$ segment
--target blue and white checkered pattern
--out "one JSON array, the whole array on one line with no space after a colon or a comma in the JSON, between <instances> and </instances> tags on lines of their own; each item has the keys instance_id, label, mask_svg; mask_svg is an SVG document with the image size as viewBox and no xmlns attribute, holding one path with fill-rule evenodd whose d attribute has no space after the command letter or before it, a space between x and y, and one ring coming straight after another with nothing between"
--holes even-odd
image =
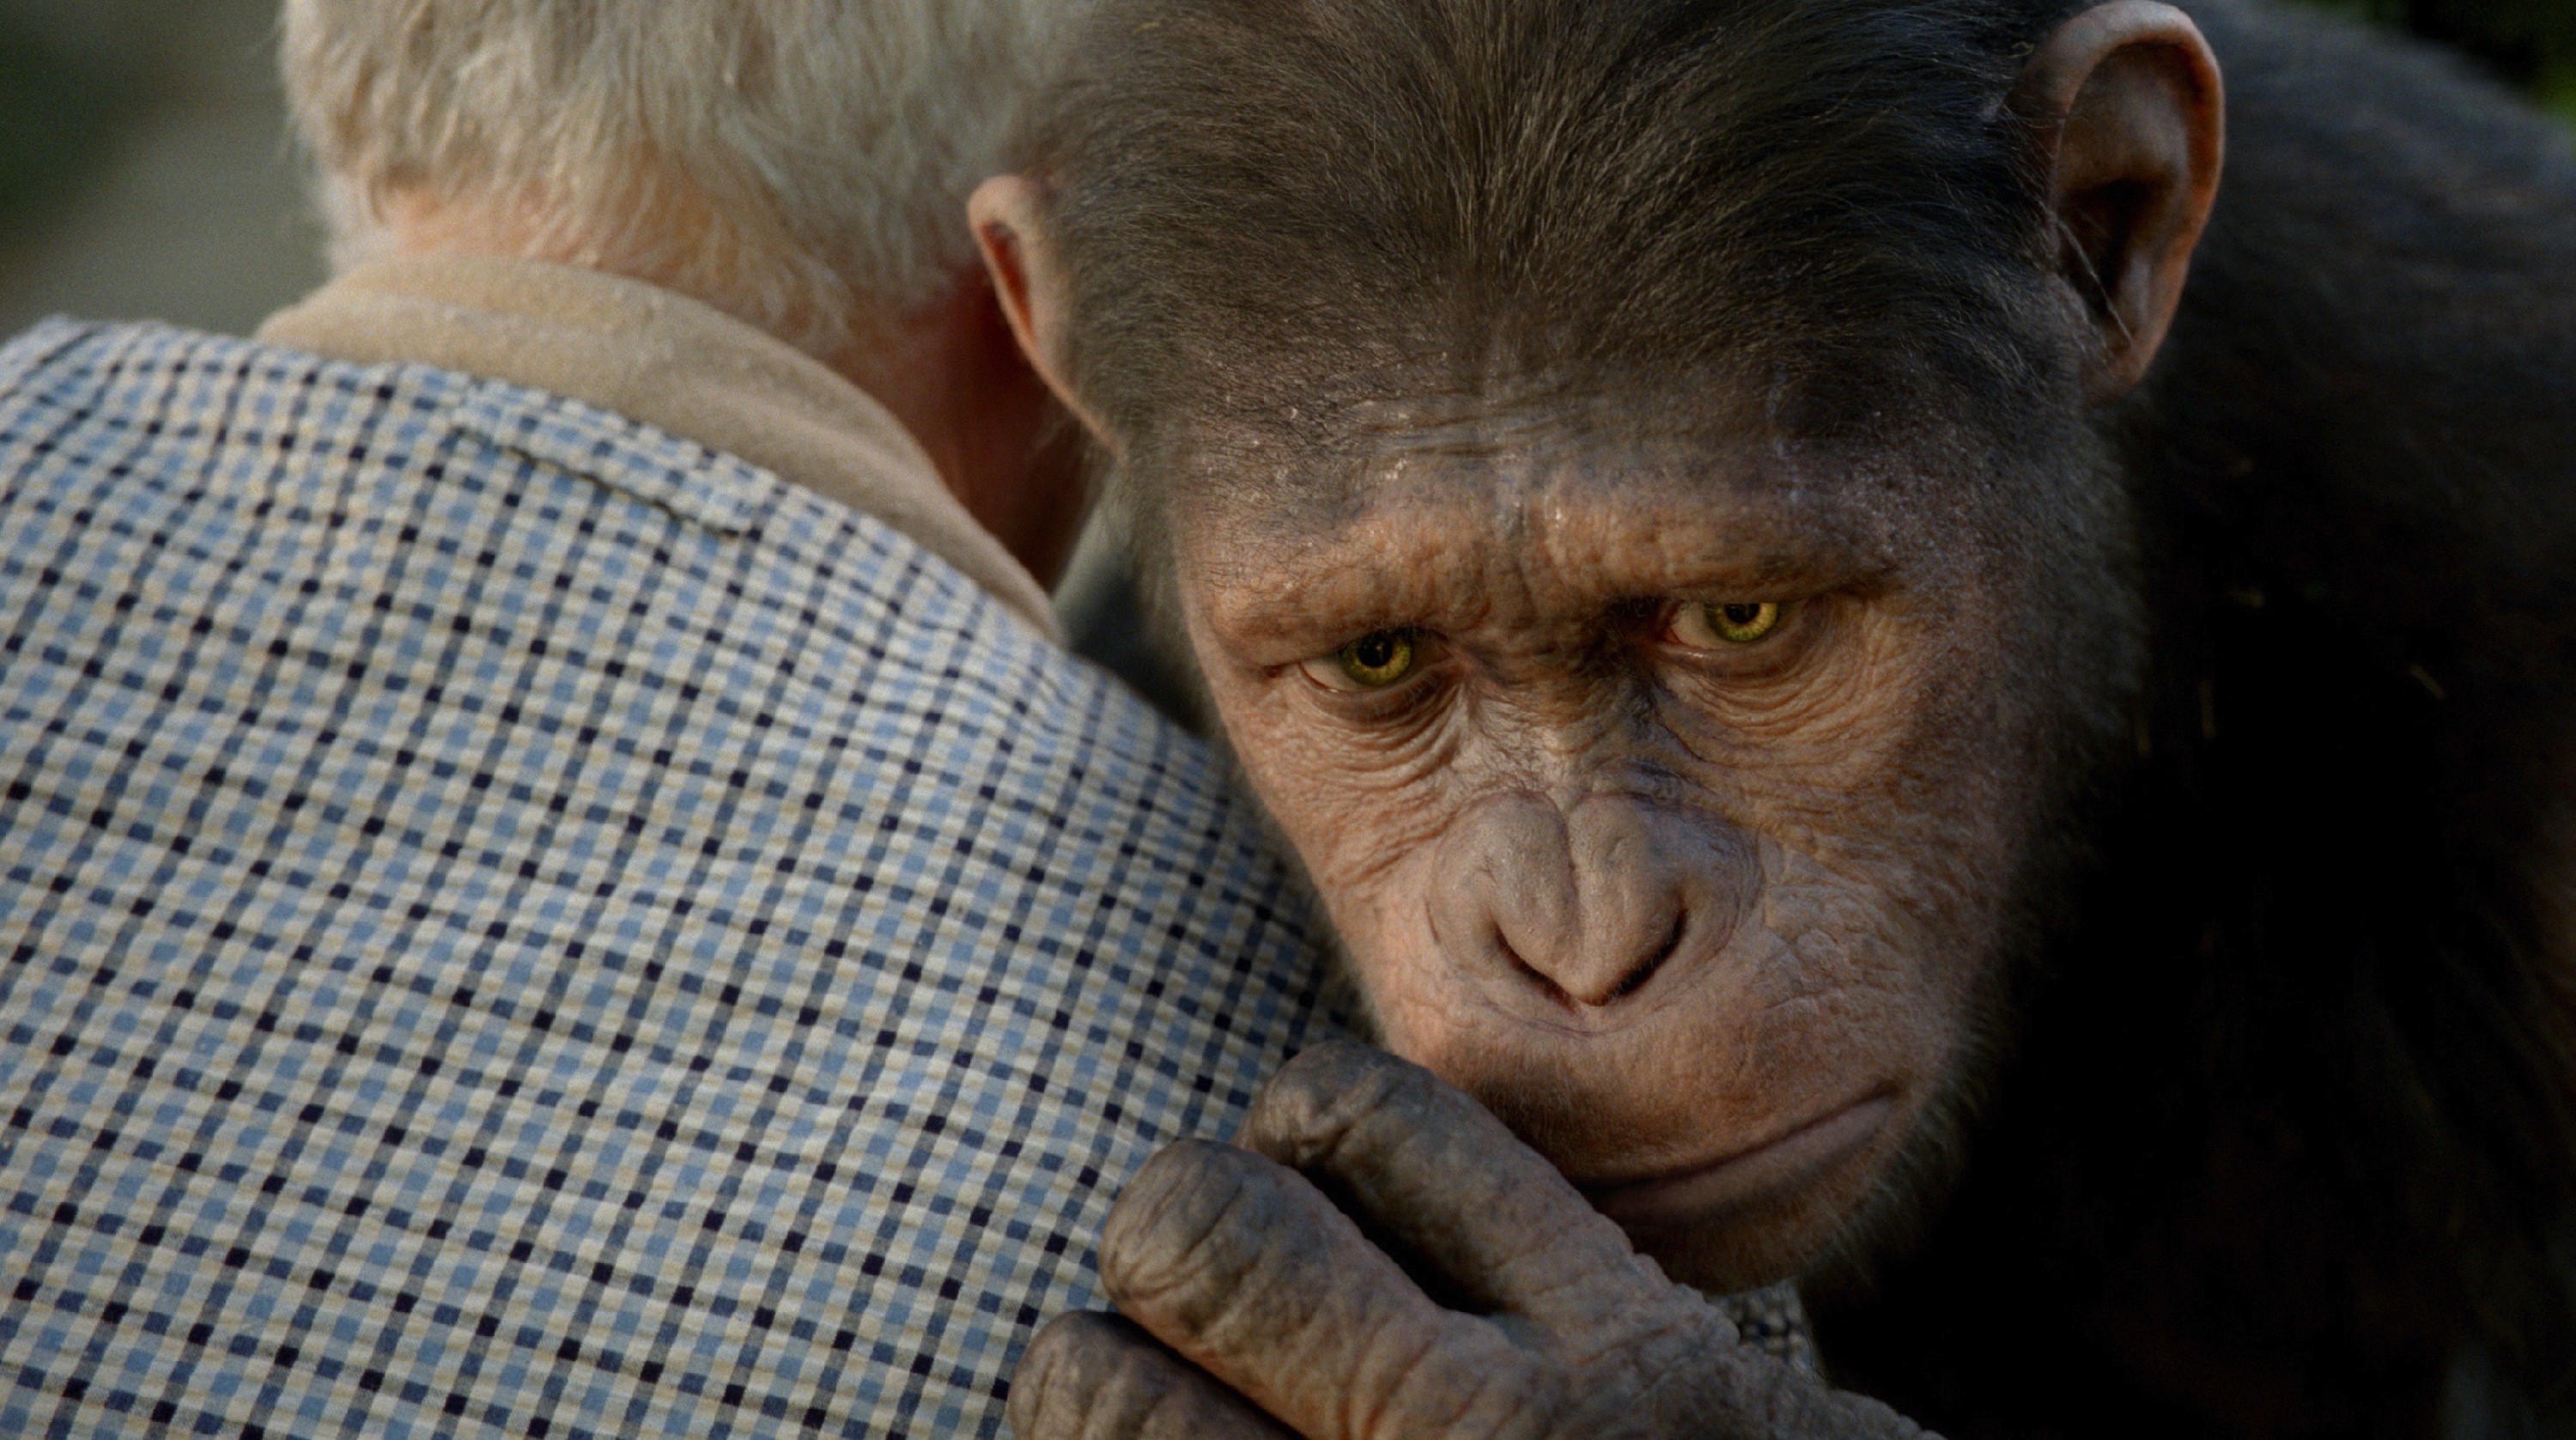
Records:
<instances>
[{"instance_id":1,"label":"blue and white checkered pattern","mask_svg":"<svg viewBox=\"0 0 2576 1440\"><path fill-rule=\"evenodd\" d=\"M0 353L0 1435L992 1435L1017 1349L1039 1319L1093 1298L1090 1246L1116 1185L1162 1143L1229 1128L1261 1077L1321 1023L1308 921L1294 884L1202 751L899 534L722 455L561 398L419 367L360 369L227 339L54 323Z\"/></svg>"}]
</instances>

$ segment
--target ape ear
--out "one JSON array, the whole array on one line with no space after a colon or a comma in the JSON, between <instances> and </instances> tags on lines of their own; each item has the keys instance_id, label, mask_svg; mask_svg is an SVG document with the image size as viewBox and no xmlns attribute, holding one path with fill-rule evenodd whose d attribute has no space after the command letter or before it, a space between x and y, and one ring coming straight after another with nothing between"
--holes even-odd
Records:
<instances>
[{"instance_id":1,"label":"ape ear","mask_svg":"<svg viewBox=\"0 0 2576 1440\"><path fill-rule=\"evenodd\" d=\"M2139 384L2164 340L2184 288L2192 256L2217 194L2224 153L2225 107L2221 71L2203 36L2188 15L2156 0L2113 0L2068 20L2032 55L2010 105L2033 128L2049 175L2050 197L2060 242L2059 275L2082 301L2100 342L2087 377L2088 400L2097 405L2113 402Z\"/></svg>"},{"instance_id":2,"label":"ape ear","mask_svg":"<svg viewBox=\"0 0 2576 1440\"><path fill-rule=\"evenodd\" d=\"M1070 290L1054 251L1047 225L1048 195L1042 183L1026 176L1008 175L986 180L969 199L969 217L1006 318L1018 344L1041 380L1095 438L1115 451L1117 443L1073 388Z\"/></svg>"}]
</instances>

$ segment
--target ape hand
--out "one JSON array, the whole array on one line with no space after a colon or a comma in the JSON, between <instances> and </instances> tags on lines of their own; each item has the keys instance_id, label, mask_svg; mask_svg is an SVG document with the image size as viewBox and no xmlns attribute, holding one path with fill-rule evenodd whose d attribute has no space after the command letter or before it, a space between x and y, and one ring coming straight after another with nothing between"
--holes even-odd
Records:
<instances>
[{"instance_id":1,"label":"ape hand","mask_svg":"<svg viewBox=\"0 0 2576 1440\"><path fill-rule=\"evenodd\" d=\"M1240 1148L1193 1141L1162 1152L1141 1171L1114 1207L1101 1244L1102 1280L1128 1320L1090 1314L1062 1317L1038 1335L1014 1380L1009 1417L1021 1440L1239 1440L1300 1434L1310 1440L1533 1440L1912 1437L1925 1433L1875 1401L1837 1392L1738 1342L1731 1322L1696 1293L1671 1282L1546 1162L1473 1101L1420 1069L1367 1047L1334 1043L1293 1060L1257 1101ZM1440 1304L1352 1219L1358 1215L1464 1309Z\"/></svg>"}]
</instances>

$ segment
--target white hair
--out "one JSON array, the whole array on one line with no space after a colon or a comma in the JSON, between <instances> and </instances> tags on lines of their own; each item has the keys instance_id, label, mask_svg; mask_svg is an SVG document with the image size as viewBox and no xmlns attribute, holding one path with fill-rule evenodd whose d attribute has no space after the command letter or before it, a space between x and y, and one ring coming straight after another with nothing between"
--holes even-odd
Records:
<instances>
[{"instance_id":1,"label":"white hair","mask_svg":"<svg viewBox=\"0 0 2576 1440\"><path fill-rule=\"evenodd\" d=\"M341 267L379 249L391 205L402 202L463 203L505 218L530 256L622 271L682 289L822 354L851 343L854 317L886 318L937 297L975 257L963 205L980 180L1011 167L1010 143L1053 50L1057 19L1075 0L284 0L282 67L299 128L318 165Z\"/></svg>"}]
</instances>

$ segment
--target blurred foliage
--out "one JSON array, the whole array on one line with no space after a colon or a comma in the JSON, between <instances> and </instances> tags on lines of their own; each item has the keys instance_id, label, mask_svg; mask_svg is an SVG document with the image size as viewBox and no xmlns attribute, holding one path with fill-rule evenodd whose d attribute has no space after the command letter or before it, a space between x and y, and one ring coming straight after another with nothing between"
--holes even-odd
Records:
<instances>
[{"instance_id":1,"label":"blurred foliage","mask_svg":"<svg viewBox=\"0 0 2576 1440\"><path fill-rule=\"evenodd\" d=\"M2526 86L2558 112L2576 119L2576 0L2313 0L2327 7L2410 31L2422 37L2460 48L2515 84Z\"/></svg>"},{"instance_id":2,"label":"blurred foliage","mask_svg":"<svg viewBox=\"0 0 2576 1440\"><path fill-rule=\"evenodd\" d=\"M117 64L99 50L66 45L59 34L0 15L0 241L6 241L76 193L145 98L135 66Z\"/></svg>"}]
</instances>

